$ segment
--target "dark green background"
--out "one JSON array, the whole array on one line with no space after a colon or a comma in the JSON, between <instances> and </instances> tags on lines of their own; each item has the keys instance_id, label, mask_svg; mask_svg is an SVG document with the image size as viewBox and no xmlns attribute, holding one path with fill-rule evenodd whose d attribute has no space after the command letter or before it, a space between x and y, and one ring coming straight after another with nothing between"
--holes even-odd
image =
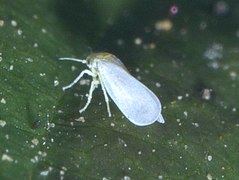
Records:
<instances>
[{"instance_id":1,"label":"dark green background","mask_svg":"<svg viewBox=\"0 0 239 180\"><path fill-rule=\"evenodd\" d=\"M0 119L7 124L0 128L0 179L148 179L237 179L239 175L239 121L238 117L239 65L239 2L235 0L227 1L203 0L197 1L129 0L74 0L70 1L62 0L52 1L46 0L34 1L30 0L14 1L0 0L0 18L4 23L0 28ZM89 86L77 85L64 93L61 88L71 82L86 66L72 62L57 61L59 57L70 57L85 58L92 52L107 51L121 59L133 76L138 77L160 98L163 108L162 113L166 121L164 125L157 123L144 127L135 126L124 118L112 100L110 104L113 114L113 118L108 118L102 91L98 89L94 93L92 102L84 114L79 114L78 110L85 105ZM157 31L154 27L155 23L167 19L174 25L170 31ZM208 101L202 98L203 89L211 89L211 97ZM218 58L210 59L204 54L208 51L220 54ZM170 6L178 6L178 13L174 15L170 13ZM142 45L136 45L134 41L138 37L142 39ZM85 122L75 121L81 116L85 117ZM153 42L156 47L152 49L146 47ZM17 21L17 26L12 25L11 21ZM157 87L155 83L160 83L161 87ZM210 67L215 63L217 68ZM199 27L206 24L204 29ZM11 159L5 160L6 155ZM182 100L177 99L182 95ZM217 12L221 8L223 12ZM53 84L59 81L59 85Z\"/></svg>"}]
</instances>

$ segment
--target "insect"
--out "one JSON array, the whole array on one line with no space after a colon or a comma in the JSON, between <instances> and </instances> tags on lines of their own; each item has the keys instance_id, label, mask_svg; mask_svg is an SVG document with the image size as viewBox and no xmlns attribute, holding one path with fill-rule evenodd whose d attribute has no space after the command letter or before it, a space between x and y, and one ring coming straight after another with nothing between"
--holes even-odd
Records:
<instances>
[{"instance_id":1,"label":"insect","mask_svg":"<svg viewBox=\"0 0 239 180\"><path fill-rule=\"evenodd\" d=\"M70 88L78 82L83 76L83 75L87 74L93 78L90 88L88 97L87 102L83 108L78 111L81 113L86 110L91 102L93 91L101 84L106 104L109 117L111 117L108 94L114 102L118 107L124 115L130 121L134 124L140 126L144 126L149 125L157 121L161 123L165 122L163 117L161 113L161 104L159 100L155 94L144 85L135 78L131 76L124 65L117 57L112 54L104 52L99 53L95 53L89 56L84 60L72 58L60 58L60 60L66 60L78 62L82 63L87 65L89 69L83 70L73 82L67 86L63 87L63 91Z\"/></svg>"}]
</instances>

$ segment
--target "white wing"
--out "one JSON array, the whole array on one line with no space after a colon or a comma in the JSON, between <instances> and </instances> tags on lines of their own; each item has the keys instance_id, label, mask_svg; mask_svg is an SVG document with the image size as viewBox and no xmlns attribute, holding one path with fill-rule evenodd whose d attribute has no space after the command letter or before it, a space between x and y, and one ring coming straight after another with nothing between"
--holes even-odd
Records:
<instances>
[{"instance_id":1,"label":"white wing","mask_svg":"<svg viewBox=\"0 0 239 180\"><path fill-rule=\"evenodd\" d=\"M106 90L109 95L113 100L118 107L126 117L133 123L137 125L142 126L151 124L156 121L163 123L165 122L161 114L161 105L159 100L155 94L144 85L132 76L124 69L118 65L113 62L107 61L99 61L98 64L99 75L100 75Z\"/></svg>"}]
</instances>

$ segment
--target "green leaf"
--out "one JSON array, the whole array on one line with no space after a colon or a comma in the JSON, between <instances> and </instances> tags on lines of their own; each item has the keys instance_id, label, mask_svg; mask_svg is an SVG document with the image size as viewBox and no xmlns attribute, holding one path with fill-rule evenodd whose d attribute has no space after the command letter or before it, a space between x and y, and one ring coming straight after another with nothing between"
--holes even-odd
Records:
<instances>
[{"instance_id":1,"label":"green leaf","mask_svg":"<svg viewBox=\"0 0 239 180\"><path fill-rule=\"evenodd\" d=\"M28 0L12 2L3 0L0 7L0 73L0 179L163 179L235 179L239 176L238 103L239 82L238 59L238 3L234 1L227 2L221 1L183 1L175 3L155 0L129 1L104 0L100 1L32 1ZM92 79L86 76L84 80L64 93L62 87L68 85L86 66L75 62L59 61L59 57L75 57L84 60L91 52L106 51L119 57L132 75L138 78L158 96L163 106L162 113L166 121L164 125L157 123L143 127L135 126L124 117L112 100L110 104L113 117L108 117L103 94L100 87L94 92L92 102L83 114L79 114L79 109L85 105L89 89L88 82ZM170 7L178 8L178 12L171 14ZM154 29L159 22L164 30Z\"/></svg>"}]
</instances>

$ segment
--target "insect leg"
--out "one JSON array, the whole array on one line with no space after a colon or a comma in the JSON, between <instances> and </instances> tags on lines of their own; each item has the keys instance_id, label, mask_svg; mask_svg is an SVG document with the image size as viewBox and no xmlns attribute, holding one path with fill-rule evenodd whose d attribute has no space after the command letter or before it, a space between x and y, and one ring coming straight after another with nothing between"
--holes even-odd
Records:
<instances>
[{"instance_id":1,"label":"insect leg","mask_svg":"<svg viewBox=\"0 0 239 180\"><path fill-rule=\"evenodd\" d=\"M89 105L91 101L93 92L97 86L98 85L98 81L92 80L91 85L89 92L89 93L86 105L81 109L78 111L81 113L86 110Z\"/></svg>"},{"instance_id":2,"label":"insect leg","mask_svg":"<svg viewBox=\"0 0 239 180\"><path fill-rule=\"evenodd\" d=\"M95 74L90 71L91 70L85 69L87 70L83 70L77 78L70 84L69 85L62 88L63 90L64 91L69 88L70 88L74 85L81 79L84 74L87 74L91 76L95 77Z\"/></svg>"},{"instance_id":3,"label":"insect leg","mask_svg":"<svg viewBox=\"0 0 239 180\"><path fill-rule=\"evenodd\" d=\"M100 81L100 82L103 92L106 104L107 108L108 116L111 117L111 113L109 103L109 99L104 85L100 75L98 76Z\"/></svg>"}]
</instances>

